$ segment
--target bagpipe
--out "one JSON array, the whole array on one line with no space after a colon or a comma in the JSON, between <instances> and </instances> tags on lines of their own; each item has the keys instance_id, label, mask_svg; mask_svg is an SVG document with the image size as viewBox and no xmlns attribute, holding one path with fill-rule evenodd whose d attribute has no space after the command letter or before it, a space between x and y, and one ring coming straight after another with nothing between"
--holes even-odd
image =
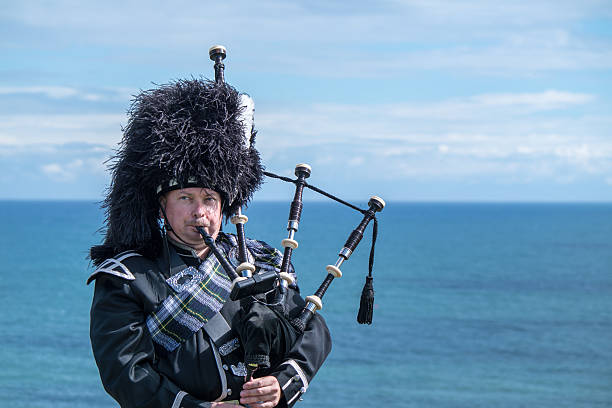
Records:
<instances>
[{"instance_id":1,"label":"bagpipe","mask_svg":"<svg viewBox=\"0 0 612 408\"><path fill-rule=\"evenodd\" d=\"M367 210L359 208L306 182L311 174L311 167L306 164L298 164L295 168L295 179L264 171L266 176L295 184L295 192L290 207L287 226L288 236L280 242L284 249L280 271L265 271L255 274L255 266L248 261L245 226L249 218L242 213L240 207L229 221L235 225L238 245L238 256L239 265L235 268L217 247L213 238L201 227L196 227L204 240L232 282L230 296L231 300L240 301L243 308L242 327L237 329L245 351L245 364L247 368L247 381L251 379L254 371L259 368L266 368L270 366L268 356L272 354L281 355L307 327L308 323L323 306L322 299L334 279L342 277L341 265L348 260L359 244L369 223L373 221L372 241L369 259L369 272L362 292L357 321L361 324L372 324L374 295L372 273L374 258L374 251L378 228L376 214L384 209L385 203L380 197L374 196L369 199ZM300 312L286 310L285 305L290 285L295 281L289 272L293 251L299 247L295 237L298 230L303 207L302 196L305 187L347 206L363 214L363 218L350 234L338 254L338 258L335 263L326 266L327 275L315 293L305 298L305 305ZM217 45L210 48L209 53L210 59L214 61L215 80L219 85L224 83L224 60L227 56L225 47ZM255 296L272 293L273 302L265 302ZM284 346L278 341L279 334L285 334L291 339L284 339ZM273 350L279 346L284 350Z\"/></svg>"}]
</instances>

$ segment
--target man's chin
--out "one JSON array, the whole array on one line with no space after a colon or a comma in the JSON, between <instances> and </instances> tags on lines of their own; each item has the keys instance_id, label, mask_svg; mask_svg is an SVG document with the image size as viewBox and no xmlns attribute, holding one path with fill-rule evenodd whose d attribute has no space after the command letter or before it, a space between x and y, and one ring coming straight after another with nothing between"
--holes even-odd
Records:
<instances>
[{"instance_id":1,"label":"man's chin","mask_svg":"<svg viewBox=\"0 0 612 408\"><path fill-rule=\"evenodd\" d=\"M203 238L199 232L195 227L190 227L186 235L188 235L189 240L193 242L203 242ZM204 230L215 239L217 234L211 234L211 233L208 228L205 227Z\"/></svg>"},{"instance_id":2,"label":"man's chin","mask_svg":"<svg viewBox=\"0 0 612 408\"><path fill-rule=\"evenodd\" d=\"M182 233L180 237L182 239L176 239L176 236L173 236L173 239L177 241L187 245L195 249L202 249L206 247L206 245L202 237L198 232L193 230L190 230ZM176 234L171 234L174 235Z\"/></svg>"},{"instance_id":3,"label":"man's chin","mask_svg":"<svg viewBox=\"0 0 612 408\"><path fill-rule=\"evenodd\" d=\"M187 237L187 238L186 242L191 246L194 248L199 249L200 249L207 246L206 245L203 239L200 235L191 235Z\"/></svg>"}]
</instances>

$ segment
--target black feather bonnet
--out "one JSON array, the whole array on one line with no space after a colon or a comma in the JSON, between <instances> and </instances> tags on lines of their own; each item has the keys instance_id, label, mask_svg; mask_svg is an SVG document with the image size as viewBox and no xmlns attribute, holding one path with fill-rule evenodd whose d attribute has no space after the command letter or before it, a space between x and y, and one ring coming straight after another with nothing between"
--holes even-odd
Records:
<instances>
[{"instance_id":1,"label":"black feather bonnet","mask_svg":"<svg viewBox=\"0 0 612 408\"><path fill-rule=\"evenodd\" d=\"M258 151L254 148L255 134L252 124L252 100L229 85L201 79L175 81L141 93L135 97L128 112L129 118L120 146L111 162L112 179L103 206L106 211L105 239L103 244L91 248L90 257L96 265L124 250L135 250L146 256L154 257L162 247L162 235L158 220L159 216L158 192L167 190L168 186L179 188L195 186L207 187L221 194L223 201L223 214L227 217L249 201L262 182L263 171Z\"/></svg>"}]
</instances>

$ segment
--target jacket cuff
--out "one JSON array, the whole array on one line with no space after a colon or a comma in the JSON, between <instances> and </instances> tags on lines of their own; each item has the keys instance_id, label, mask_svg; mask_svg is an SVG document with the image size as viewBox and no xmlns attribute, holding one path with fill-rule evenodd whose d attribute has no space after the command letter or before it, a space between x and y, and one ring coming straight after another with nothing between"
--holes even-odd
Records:
<instances>
[{"instance_id":1,"label":"jacket cuff","mask_svg":"<svg viewBox=\"0 0 612 408\"><path fill-rule=\"evenodd\" d=\"M179 391L176 396L172 405L171 408L209 408L213 405L209 402L205 402L197 399L187 393L183 391Z\"/></svg>"},{"instance_id":2,"label":"jacket cuff","mask_svg":"<svg viewBox=\"0 0 612 408\"><path fill-rule=\"evenodd\" d=\"M276 377L282 390L282 396L280 406L292 407L306 391L309 385L307 377L302 369L295 360L290 359L282 363L279 367L283 371L271 374Z\"/></svg>"}]
</instances>

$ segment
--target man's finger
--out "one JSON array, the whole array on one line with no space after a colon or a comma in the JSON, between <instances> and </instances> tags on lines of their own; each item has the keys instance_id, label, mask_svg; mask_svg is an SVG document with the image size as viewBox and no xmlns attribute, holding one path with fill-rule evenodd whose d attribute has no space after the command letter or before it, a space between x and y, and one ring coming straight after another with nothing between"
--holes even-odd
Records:
<instances>
[{"instance_id":1,"label":"man's finger","mask_svg":"<svg viewBox=\"0 0 612 408\"><path fill-rule=\"evenodd\" d=\"M274 380L273 380L268 377L261 377L263 378L254 379L244 384L243 389L251 389L258 388L266 386L270 386L274 384Z\"/></svg>"},{"instance_id":2,"label":"man's finger","mask_svg":"<svg viewBox=\"0 0 612 408\"><path fill-rule=\"evenodd\" d=\"M267 376L251 380L245 384L240 394L240 400L241 404L248 404L254 408L271 408L275 406L280 399L281 390L277 379L272 376Z\"/></svg>"},{"instance_id":3,"label":"man's finger","mask_svg":"<svg viewBox=\"0 0 612 408\"><path fill-rule=\"evenodd\" d=\"M251 408L272 408L275 406L274 402L270 401L266 401L268 402L262 402L250 403L249 406Z\"/></svg>"},{"instance_id":4,"label":"man's finger","mask_svg":"<svg viewBox=\"0 0 612 408\"><path fill-rule=\"evenodd\" d=\"M249 389L243 389L240 394L242 396L261 396L275 393L276 389L274 387L270 386L264 386L262 387L255 388Z\"/></svg>"}]
</instances>

